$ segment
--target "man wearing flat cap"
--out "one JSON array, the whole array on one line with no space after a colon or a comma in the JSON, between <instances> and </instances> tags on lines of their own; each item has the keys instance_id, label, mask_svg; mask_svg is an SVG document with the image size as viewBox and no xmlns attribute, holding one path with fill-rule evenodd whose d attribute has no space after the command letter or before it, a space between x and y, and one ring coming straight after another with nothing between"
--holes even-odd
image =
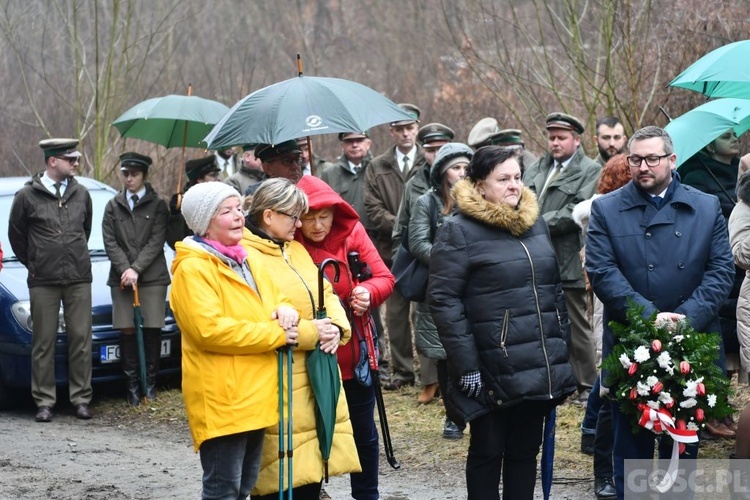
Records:
<instances>
[{"instance_id":1,"label":"man wearing flat cap","mask_svg":"<svg viewBox=\"0 0 750 500\"><path fill-rule=\"evenodd\" d=\"M169 246L174 250L176 241L181 241L186 237L194 234L189 228L180 210L179 203L183 194L194 185L206 182L210 182L219 181L220 168L216 164L214 155L210 155L205 157L190 160L185 163L185 170L188 181L185 185L182 193L174 194L171 198L169 204L169 215L167 226L166 240Z\"/></svg>"},{"instance_id":2,"label":"man wearing flat cap","mask_svg":"<svg viewBox=\"0 0 750 500\"><path fill-rule=\"evenodd\" d=\"M439 149L445 144L452 141L455 136L454 131L446 125L439 123L430 123L421 127L417 133L417 142L421 145L425 161L405 184L404 193L398 211L392 234L393 253L394 257L400 245L403 233L409 222L414 204L420 196L430 190L430 169ZM438 385L437 372L437 360L420 354L420 379L423 389L418 399L418 403L427 404L435 397ZM396 357L405 358L408 354L408 358L413 364L413 352L410 334L408 338L396 337ZM396 379L384 385L386 389L398 389ZM394 344L393 336L391 336L391 351L393 359Z\"/></svg>"},{"instance_id":3,"label":"man wearing flat cap","mask_svg":"<svg viewBox=\"0 0 750 500\"><path fill-rule=\"evenodd\" d=\"M13 250L19 261L27 267L33 326L31 392L38 410L35 417L37 422L50 422L53 417L52 411L56 403L55 364L55 352L60 306L62 302L67 337L69 400L74 405L78 419L90 419L92 415L89 405L92 396L91 379L92 362L91 297L92 273L88 245L92 222L92 201L89 193L74 177L81 154L76 149L79 141L72 139L47 139L38 143L44 152L46 167L45 172L37 174L15 195L9 218L9 239Z\"/></svg>"},{"instance_id":4,"label":"man wearing flat cap","mask_svg":"<svg viewBox=\"0 0 750 500\"><path fill-rule=\"evenodd\" d=\"M383 261L390 267L393 259L393 245L392 234L403 195L406 182L424 166L425 160L422 149L416 144L420 111L414 104L398 104L412 118L390 123L389 133L395 145L372 160L366 172L366 180L364 198L366 210L376 232L373 241ZM392 371L394 378L391 385L386 388L398 389L405 385L414 385L413 355L411 349L411 330L409 322L410 302L402 297L396 289L387 301L386 312L387 330L391 348Z\"/></svg>"},{"instance_id":5,"label":"man wearing flat cap","mask_svg":"<svg viewBox=\"0 0 750 500\"><path fill-rule=\"evenodd\" d=\"M297 141L293 139L277 144L259 144L255 149L255 155L261 162L262 168L267 178L276 178L280 177L285 178L296 184L302 178L302 159L301 155L302 151L299 147ZM260 181L247 187L244 193L247 196L252 196L260 185Z\"/></svg>"},{"instance_id":6,"label":"man wearing flat cap","mask_svg":"<svg viewBox=\"0 0 750 500\"><path fill-rule=\"evenodd\" d=\"M240 194L244 194L248 187L261 181L266 177L262 169L261 161L255 155L256 144L248 144L243 147L243 153L238 171L226 179L225 183L235 188Z\"/></svg>"},{"instance_id":7,"label":"man wearing flat cap","mask_svg":"<svg viewBox=\"0 0 750 500\"><path fill-rule=\"evenodd\" d=\"M113 309L113 328L120 330L120 358L127 385L127 403L136 407L144 397L150 400L156 399L156 379L159 368L161 348L161 329L165 326L164 307L170 276L164 253L164 246L169 213L167 205L147 181L151 157L134 152L127 152L120 155L120 170L125 188L107 203L102 222L102 232L105 248L111 263L107 284L111 289ZM139 381L138 354L133 313L134 290L137 285L140 296L146 367L146 393L142 395Z\"/></svg>"},{"instance_id":8,"label":"man wearing flat cap","mask_svg":"<svg viewBox=\"0 0 750 500\"><path fill-rule=\"evenodd\" d=\"M585 285L580 254L583 243L582 233L572 217L572 209L580 202L590 199L595 192L601 168L594 160L586 157L580 143L580 136L584 131L583 125L576 117L560 112L548 114L546 120L548 153L528 168L523 177L523 183L536 193L540 210L549 228L560 271L566 303L571 324L570 361L577 379L579 392L576 402L585 406L588 394L596 379L596 350L592 327L588 320Z\"/></svg>"}]
</instances>

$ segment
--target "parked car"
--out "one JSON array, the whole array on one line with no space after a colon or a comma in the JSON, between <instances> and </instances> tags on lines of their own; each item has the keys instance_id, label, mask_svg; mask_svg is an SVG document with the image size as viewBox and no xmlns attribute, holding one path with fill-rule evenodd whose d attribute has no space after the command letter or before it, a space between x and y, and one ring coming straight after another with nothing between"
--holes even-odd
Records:
<instances>
[{"instance_id":1,"label":"parked car","mask_svg":"<svg viewBox=\"0 0 750 500\"><path fill-rule=\"evenodd\" d=\"M28 181L28 177L0 177L0 227L0 240L3 250L2 269L0 273L0 407L8 407L17 404L19 390L27 390L30 394L31 376L31 352L32 324L26 268L16 258L8 240L8 217L15 193ZM97 383L124 380L119 360L119 331L112 328L112 309L110 289L106 284L110 268L110 262L104 248L101 225L106 203L118 192L110 186L89 178L77 177L77 181L88 189L91 195L93 206L92 232L89 241L93 280L92 291L92 383ZM168 302L164 305L166 324L162 332L160 376L179 372L181 368L181 353L180 334ZM55 352L55 377L58 386L66 386L68 382L67 339L61 306ZM170 267L174 252L165 244L167 263Z\"/></svg>"}]
</instances>

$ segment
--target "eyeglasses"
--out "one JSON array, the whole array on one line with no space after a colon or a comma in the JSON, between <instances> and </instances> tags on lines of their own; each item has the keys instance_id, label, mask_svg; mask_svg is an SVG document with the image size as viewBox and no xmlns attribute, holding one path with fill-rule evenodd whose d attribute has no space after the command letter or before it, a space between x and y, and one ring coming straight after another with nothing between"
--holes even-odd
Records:
<instances>
[{"instance_id":1,"label":"eyeglasses","mask_svg":"<svg viewBox=\"0 0 750 500\"><path fill-rule=\"evenodd\" d=\"M71 157L59 156L55 156L55 158L66 161L72 165L76 163L79 163L79 157Z\"/></svg>"},{"instance_id":2,"label":"eyeglasses","mask_svg":"<svg viewBox=\"0 0 750 500\"><path fill-rule=\"evenodd\" d=\"M300 216L297 216L286 213L282 211L276 210L272 210L275 212L288 217L292 220L293 224L295 224L300 220Z\"/></svg>"},{"instance_id":3,"label":"eyeglasses","mask_svg":"<svg viewBox=\"0 0 750 500\"><path fill-rule=\"evenodd\" d=\"M627 156L628 165L632 168L639 168L644 160L648 168L653 168L658 166L663 158L671 156L671 154L665 154L659 156L655 155L643 157L639 156Z\"/></svg>"},{"instance_id":4,"label":"eyeglasses","mask_svg":"<svg viewBox=\"0 0 750 500\"><path fill-rule=\"evenodd\" d=\"M271 160L280 163L285 167L291 167L293 164L298 166L302 164L302 159L298 156L287 156L285 157L279 157L273 160Z\"/></svg>"}]
</instances>

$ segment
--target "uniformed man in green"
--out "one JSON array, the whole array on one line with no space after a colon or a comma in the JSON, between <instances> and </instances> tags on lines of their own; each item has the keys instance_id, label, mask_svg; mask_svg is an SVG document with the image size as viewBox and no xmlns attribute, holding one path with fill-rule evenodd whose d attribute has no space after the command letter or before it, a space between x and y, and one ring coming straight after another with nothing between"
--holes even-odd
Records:
<instances>
[{"instance_id":1,"label":"uniformed man in green","mask_svg":"<svg viewBox=\"0 0 750 500\"><path fill-rule=\"evenodd\" d=\"M93 417L89 406L92 396L91 378L92 366L92 318L91 291L92 275L88 244L92 222L92 202L88 190L77 182L75 176L81 153L77 151L78 139L47 139L38 143L44 152L46 167L45 172L36 174L15 196L9 219L9 239L13 250L19 261L27 267L33 327L32 346L32 396L38 409L35 417L37 422L51 422L56 401L55 352L61 302L64 310L68 359L69 397L79 419L89 419Z\"/></svg>"}]
</instances>

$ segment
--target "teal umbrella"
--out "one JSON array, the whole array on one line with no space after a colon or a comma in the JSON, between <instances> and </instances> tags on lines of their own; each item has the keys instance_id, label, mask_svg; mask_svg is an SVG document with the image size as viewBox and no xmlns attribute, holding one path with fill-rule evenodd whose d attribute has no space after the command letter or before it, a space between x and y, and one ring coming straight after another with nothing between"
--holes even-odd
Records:
<instances>
[{"instance_id":1,"label":"teal umbrella","mask_svg":"<svg viewBox=\"0 0 750 500\"><path fill-rule=\"evenodd\" d=\"M141 390L144 400L147 392L147 380L144 337L143 336L143 320L137 284L133 284L133 288L134 300L133 304L135 332L137 341L138 357L139 379Z\"/></svg>"},{"instance_id":2,"label":"teal umbrella","mask_svg":"<svg viewBox=\"0 0 750 500\"><path fill-rule=\"evenodd\" d=\"M310 382L315 398L316 431L319 443L319 447L324 462L325 476L325 481L328 482L328 461L330 457L336 420L336 411L338 404L341 383L337 359L336 355L326 353L321 350L318 342L315 349L308 354L306 360L306 365ZM338 262L334 259L326 259L319 265L318 280L319 298L316 319L322 319L328 317L324 303L324 270L327 265L334 265L335 275L334 281L338 281L340 269Z\"/></svg>"},{"instance_id":3,"label":"teal umbrella","mask_svg":"<svg viewBox=\"0 0 750 500\"><path fill-rule=\"evenodd\" d=\"M198 147L205 148L205 144L202 140L230 109L226 106L218 102L190 95L168 95L146 100L132 107L111 124L120 131L122 137L135 138L162 145L167 148L178 147Z\"/></svg>"},{"instance_id":4,"label":"teal umbrella","mask_svg":"<svg viewBox=\"0 0 750 500\"><path fill-rule=\"evenodd\" d=\"M732 127L739 136L750 128L750 100L731 98L724 98L710 101L694 109L671 121L665 128L673 141L677 158L676 162L678 167L712 141Z\"/></svg>"},{"instance_id":5,"label":"teal umbrella","mask_svg":"<svg viewBox=\"0 0 750 500\"><path fill-rule=\"evenodd\" d=\"M403 120L414 120L411 116L386 97L364 85L345 79L305 76L301 75L255 91L236 103L205 138L208 148L215 150L238 145L263 143L268 144L277 144L287 140L325 134L366 130L376 125Z\"/></svg>"},{"instance_id":6,"label":"teal umbrella","mask_svg":"<svg viewBox=\"0 0 750 500\"><path fill-rule=\"evenodd\" d=\"M669 83L670 86L683 88L695 91L710 97L750 98L750 40L743 40L720 47L705 55L695 62Z\"/></svg>"}]
</instances>

